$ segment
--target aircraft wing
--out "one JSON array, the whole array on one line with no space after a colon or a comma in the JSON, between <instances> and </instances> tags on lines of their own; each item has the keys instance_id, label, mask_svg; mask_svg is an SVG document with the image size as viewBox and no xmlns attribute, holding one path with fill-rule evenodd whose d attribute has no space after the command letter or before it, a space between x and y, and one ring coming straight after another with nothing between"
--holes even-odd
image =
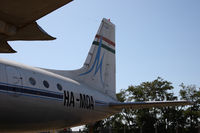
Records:
<instances>
[{"instance_id":1,"label":"aircraft wing","mask_svg":"<svg viewBox=\"0 0 200 133\"><path fill-rule=\"evenodd\" d=\"M53 11L66 4L72 1L73 0L1 0L0 7L0 45L2 45L0 48L0 53L12 53L16 52L11 48L7 42L7 41L20 40L51 40L56 39L48 34L36 23L36 19L37 20Z\"/></svg>"},{"instance_id":2,"label":"aircraft wing","mask_svg":"<svg viewBox=\"0 0 200 133\"><path fill-rule=\"evenodd\" d=\"M0 20L2 20L6 22L14 25L18 27L21 27L33 22L44 16L62 6L72 1L73 0L1 0L0 9Z\"/></svg>"},{"instance_id":3,"label":"aircraft wing","mask_svg":"<svg viewBox=\"0 0 200 133\"><path fill-rule=\"evenodd\" d=\"M136 109L148 108L157 107L174 106L188 105L192 105L193 103L189 101L145 101L143 102L134 102L120 103L122 102L111 103L108 105L112 108L117 109L129 108Z\"/></svg>"}]
</instances>

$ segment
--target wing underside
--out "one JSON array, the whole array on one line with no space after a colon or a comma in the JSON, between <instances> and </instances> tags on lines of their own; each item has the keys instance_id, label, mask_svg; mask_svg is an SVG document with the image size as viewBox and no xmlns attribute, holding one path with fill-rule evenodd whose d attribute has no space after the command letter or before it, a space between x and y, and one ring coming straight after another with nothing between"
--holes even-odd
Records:
<instances>
[{"instance_id":1,"label":"wing underside","mask_svg":"<svg viewBox=\"0 0 200 133\"><path fill-rule=\"evenodd\" d=\"M120 109L127 108L138 109L147 108L158 107L173 106L191 105L194 103L187 101L145 101L147 102L143 101L145 102L132 102L122 103L118 102L114 103L110 103L109 106L110 107L114 109Z\"/></svg>"},{"instance_id":2,"label":"wing underside","mask_svg":"<svg viewBox=\"0 0 200 133\"><path fill-rule=\"evenodd\" d=\"M72 1L73 0L1 0L0 9L0 20L2 20L10 24L12 24L18 27L21 27L29 23L35 22L35 21L51 12L68 3Z\"/></svg>"},{"instance_id":3,"label":"wing underside","mask_svg":"<svg viewBox=\"0 0 200 133\"><path fill-rule=\"evenodd\" d=\"M17 52L11 48L7 42L7 41L22 40L51 40L56 39L48 34L36 23L36 19L37 20L62 6L67 4L73 0L1 0L0 9L0 53L12 53Z\"/></svg>"}]
</instances>

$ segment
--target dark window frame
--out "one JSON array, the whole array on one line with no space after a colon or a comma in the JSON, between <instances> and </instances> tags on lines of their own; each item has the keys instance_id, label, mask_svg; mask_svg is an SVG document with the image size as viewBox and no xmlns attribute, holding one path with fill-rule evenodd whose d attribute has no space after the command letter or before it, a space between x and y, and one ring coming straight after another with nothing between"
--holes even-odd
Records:
<instances>
[{"instance_id":1,"label":"dark window frame","mask_svg":"<svg viewBox=\"0 0 200 133\"><path fill-rule=\"evenodd\" d=\"M43 80L43 84L45 88L49 88L50 86L48 82L49 81Z\"/></svg>"},{"instance_id":2,"label":"dark window frame","mask_svg":"<svg viewBox=\"0 0 200 133\"><path fill-rule=\"evenodd\" d=\"M36 85L36 81L33 77L29 77L29 83L34 86Z\"/></svg>"},{"instance_id":3,"label":"dark window frame","mask_svg":"<svg viewBox=\"0 0 200 133\"><path fill-rule=\"evenodd\" d=\"M58 90L61 91L62 91L63 88L61 84L57 83L57 85L56 85Z\"/></svg>"}]
</instances>

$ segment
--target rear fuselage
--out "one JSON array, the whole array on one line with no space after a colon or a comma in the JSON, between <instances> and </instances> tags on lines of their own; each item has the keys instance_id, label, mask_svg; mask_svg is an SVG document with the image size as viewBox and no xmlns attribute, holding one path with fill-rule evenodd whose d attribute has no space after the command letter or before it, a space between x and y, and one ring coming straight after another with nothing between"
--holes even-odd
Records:
<instances>
[{"instance_id":1,"label":"rear fuselage","mask_svg":"<svg viewBox=\"0 0 200 133\"><path fill-rule=\"evenodd\" d=\"M112 110L107 106L109 102L114 102L115 100L108 96L98 91L72 79L38 68L31 67L16 63L4 60L0 60L0 103L1 107L0 112L0 132L17 131L29 131L30 129L39 130L55 129L60 128L76 126L84 124L93 122L104 118L116 112L115 110Z\"/></svg>"}]
</instances>

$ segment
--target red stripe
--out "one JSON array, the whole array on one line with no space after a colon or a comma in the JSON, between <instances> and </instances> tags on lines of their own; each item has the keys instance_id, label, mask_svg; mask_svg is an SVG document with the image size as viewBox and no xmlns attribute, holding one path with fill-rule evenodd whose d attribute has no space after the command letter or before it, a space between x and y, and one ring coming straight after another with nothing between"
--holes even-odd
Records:
<instances>
[{"instance_id":1,"label":"red stripe","mask_svg":"<svg viewBox=\"0 0 200 133\"><path fill-rule=\"evenodd\" d=\"M104 37L102 37L102 41L103 40L109 44L115 47L115 43L112 41ZM95 37L99 39L101 36L97 34Z\"/></svg>"}]
</instances>

